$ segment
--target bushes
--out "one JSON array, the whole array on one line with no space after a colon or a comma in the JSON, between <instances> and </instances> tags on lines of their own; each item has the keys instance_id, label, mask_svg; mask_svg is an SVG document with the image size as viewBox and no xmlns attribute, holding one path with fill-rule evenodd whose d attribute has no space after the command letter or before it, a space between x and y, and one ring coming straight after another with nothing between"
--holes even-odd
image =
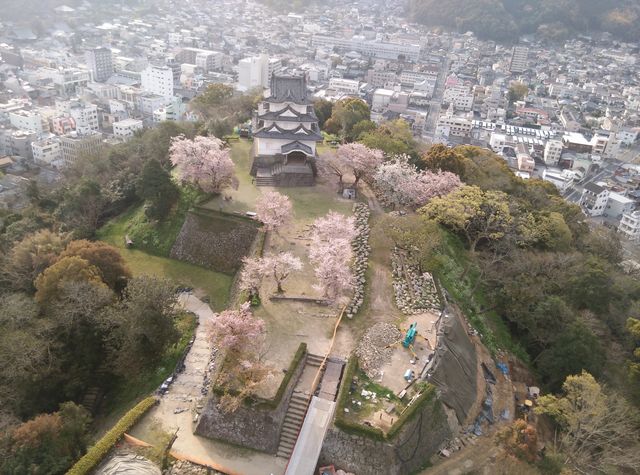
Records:
<instances>
[{"instance_id":1,"label":"bushes","mask_svg":"<svg viewBox=\"0 0 640 475\"><path fill-rule=\"evenodd\" d=\"M67 475L83 475L91 473L127 431L153 406L159 401L154 397L148 397L140 402L120 419L95 445L91 447L83 457L67 472Z\"/></svg>"}]
</instances>

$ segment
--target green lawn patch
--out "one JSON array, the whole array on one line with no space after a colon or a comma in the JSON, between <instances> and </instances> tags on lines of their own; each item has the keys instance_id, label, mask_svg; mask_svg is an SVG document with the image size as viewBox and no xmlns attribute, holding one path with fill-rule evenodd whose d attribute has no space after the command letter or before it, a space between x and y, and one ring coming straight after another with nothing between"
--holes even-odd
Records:
<instances>
[{"instance_id":1,"label":"green lawn patch","mask_svg":"<svg viewBox=\"0 0 640 475\"><path fill-rule=\"evenodd\" d=\"M116 244L119 239L123 244L126 235L134 242L135 248L160 257L168 257L178 234L185 220L187 213L194 203L203 198L202 194L194 189L181 186L179 200L166 218L160 221L151 220L145 214L143 205L134 207L105 225L98 232L99 238Z\"/></svg>"},{"instance_id":2,"label":"green lawn patch","mask_svg":"<svg viewBox=\"0 0 640 475\"><path fill-rule=\"evenodd\" d=\"M134 242L134 248L126 248L124 239L132 225L145 217L141 206L132 208L103 226L97 233L98 238L118 248L125 261L134 275L148 275L167 278L179 285L200 289L208 296L212 308L218 312L224 309L229 297L233 276L211 270L192 264L165 257L162 253L168 254L185 217L177 218L177 214L170 220L157 229L161 230L163 236L147 251L138 248L139 242Z\"/></svg>"}]
</instances>

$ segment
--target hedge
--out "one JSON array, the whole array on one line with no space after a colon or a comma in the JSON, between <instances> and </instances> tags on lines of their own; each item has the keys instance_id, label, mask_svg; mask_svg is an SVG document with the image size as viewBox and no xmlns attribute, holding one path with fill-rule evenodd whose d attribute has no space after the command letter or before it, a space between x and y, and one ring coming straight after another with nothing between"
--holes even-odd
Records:
<instances>
[{"instance_id":1,"label":"hedge","mask_svg":"<svg viewBox=\"0 0 640 475\"><path fill-rule=\"evenodd\" d=\"M154 396L150 396L140 402L123 416L96 444L92 446L82 458L76 462L73 466L67 473L67 475L87 475L92 472L111 450L127 431L131 429L148 410L159 402Z\"/></svg>"},{"instance_id":2,"label":"hedge","mask_svg":"<svg viewBox=\"0 0 640 475\"><path fill-rule=\"evenodd\" d=\"M400 416L394 423L386 434L380 429L364 425L349 420L345 417L344 409L349 401L349 393L352 379L358 368L357 359L355 356L351 356L347 364L343 375L342 382L337 401L335 422L335 426L344 431L351 434L360 435L374 440L383 441L393 439L408 420L412 418L417 411L423 407L425 403L432 401L436 394L434 386L429 385L427 388Z\"/></svg>"},{"instance_id":3,"label":"hedge","mask_svg":"<svg viewBox=\"0 0 640 475\"><path fill-rule=\"evenodd\" d=\"M270 399L246 398L244 402L259 408L275 409L280 404L281 400L284 395L286 390L295 371L307 352L307 343L301 342L286 372L274 398ZM227 389L221 386L212 385L211 392L219 396L223 396L226 393L237 394L237 391Z\"/></svg>"}]
</instances>

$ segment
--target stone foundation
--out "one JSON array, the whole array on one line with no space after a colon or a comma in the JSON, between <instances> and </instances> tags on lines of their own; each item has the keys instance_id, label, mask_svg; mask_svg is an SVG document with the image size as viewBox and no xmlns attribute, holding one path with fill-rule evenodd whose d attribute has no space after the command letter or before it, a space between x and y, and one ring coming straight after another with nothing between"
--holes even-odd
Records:
<instances>
[{"instance_id":1,"label":"stone foundation","mask_svg":"<svg viewBox=\"0 0 640 475\"><path fill-rule=\"evenodd\" d=\"M280 434L291 396L298 380L304 369L307 354L298 363L278 404L274 407L270 407L265 404L243 405L233 413L225 413L218 409L219 398L216 394L212 393L201 413L194 431L197 435L273 454L275 455L279 444Z\"/></svg>"},{"instance_id":2,"label":"stone foundation","mask_svg":"<svg viewBox=\"0 0 640 475\"><path fill-rule=\"evenodd\" d=\"M442 403L437 399L426 405L409 420L395 437L386 441L377 441L362 435L350 434L332 425L325 438L319 461L320 466L333 464L338 468L361 475L402 475L416 472L425 466L429 460L441 447L444 442L452 437L453 432L449 425Z\"/></svg>"}]
</instances>

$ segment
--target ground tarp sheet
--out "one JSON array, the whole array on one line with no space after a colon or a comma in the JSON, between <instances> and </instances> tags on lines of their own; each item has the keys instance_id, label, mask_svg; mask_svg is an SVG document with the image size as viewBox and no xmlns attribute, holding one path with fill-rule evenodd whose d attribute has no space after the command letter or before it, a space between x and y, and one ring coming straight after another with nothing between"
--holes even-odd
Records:
<instances>
[{"instance_id":1,"label":"ground tarp sheet","mask_svg":"<svg viewBox=\"0 0 640 475\"><path fill-rule=\"evenodd\" d=\"M457 418L462 426L465 422L468 415L476 400L477 394L477 356L475 348L467 333L467 329L461 318L449 307L442 319L438 333L438 342L434 357L434 363L430 373L429 381L437 387L441 394L441 401L455 411Z\"/></svg>"}]
</instances>

